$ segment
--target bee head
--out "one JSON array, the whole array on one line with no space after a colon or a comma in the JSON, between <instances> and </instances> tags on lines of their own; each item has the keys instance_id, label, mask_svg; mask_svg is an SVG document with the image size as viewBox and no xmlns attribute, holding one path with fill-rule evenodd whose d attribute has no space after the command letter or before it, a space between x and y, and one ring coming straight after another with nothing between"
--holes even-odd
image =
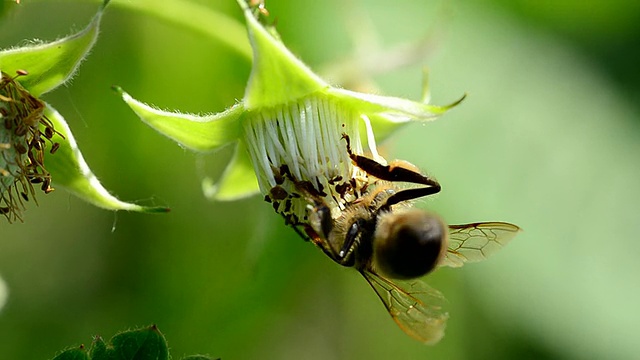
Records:
<instances>
[{"instance_id":1,"label":"bee head","mask_svg":"<svg viewBox=\"0 0 640 360\"><path fill-rule=\"evenodd\" d=\"M401 279L411 279L425 275L434 269L446 251L448 236L448 228L439 217L418 209L412 209L404 211L380 214L375 232L373 244L373 265L376 270L390 278Z\"/></svg>"}]
</instances>

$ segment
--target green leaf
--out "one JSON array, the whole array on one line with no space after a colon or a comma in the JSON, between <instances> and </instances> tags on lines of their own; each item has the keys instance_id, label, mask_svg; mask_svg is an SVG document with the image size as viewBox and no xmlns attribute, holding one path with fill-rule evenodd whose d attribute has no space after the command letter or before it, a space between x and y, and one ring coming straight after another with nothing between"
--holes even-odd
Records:
<instances>
[{"instance_id":1,"label":"green leaf","mask_svg":"<svg viewBox=\"0 0 640 360\"><path fill-rule=\"evenodd\" d=\"M95 336L92 346L90 350L90 355L92 360L108 360L112 359L110 352L103 338L99 336Z\"/></svg>"},{"instance_id":2,"label":"green leaf","mask_svg":"<svg viewBox=\"0 0 640 360\"><path fill-rule=\"evenodd\" d=\"M241 134L242 128L239 120L245 110L242 105L238 104L221 113L203 116L159 110L134 99L119 87L113 87L117 92L121 94L122 98L139 117L143 121L156 130L182 145L193 150L202 151L214 150L233 142L237 141Z\"/></svg>"},{"instance_id":3,"label":"green leaf","mask_svg":"<svg viewBox=\"0 0 640 360\"><path fill-rule=\"evenodd\" d=\"M110 341L111 345L106 353L109 359L118 360L165 360L169 358L167 342L155 325L145 329L123 332L113 337Z\"/></svg>"},{"instance_id":4,"label":"green leaf","mask_svg":"<svg viewBox=\"0 0 640 360\"><path fill-rule=\"evenodd\" d=\"M64 83L73 75L84 58L97 40L101 18L104 10L109 1L105 0L88 26L79 32L53 42L14 48L6 50L0 52L0 69L7 73L13 74L17 70L22 69L28 71L29 75L20 78L20 83L36 97L53 89Z\"/></svg>"},{"instance_id":5,"label":"green leaf","mask_svg":"<svg viewBox=\"0 0 640 360\"><path fill-rule=\"evenodd\" d=\"M146 207L121 201L110 194L102 185L86 163L65 120L57 111L47 104L45 114L60 134L55 134L52 140L61 145L54 154L46 153L45 158L46 169L51 173L54 185L59 184L79 197L99 207L111 210L123 210L154 213L159 212L167 212L168 208L158 207Z\"/></svg>"},{"instance_id":6,"label":"green leaf","mask_svg":"<svg viewBox=\"0 0 640 360\"><path fill-rule=\"evenodd\" d=\"M55 360L88 360L90 359L84 346L85 345L82 345L78 348L69 349L65 351L64 351L52 359Z\"/></svg>"},{"instance_id":7,"label":"green leaf","mask_svg":"<svg viewBox=\"0 0 640 360\"><path fill-rule=\"evenodd\" d=\"M243 101L247 109L254 109L264 107L272 107L290 102L320 90L329 86L298 59L278 40L257 21L251 10L243 0L237 0L243 9L247 23L249 38L253 51L253 65Z\"/></svg>"},{"instance_id":8,"label":"green leaf","mask_svg":"<svg viewBox=\"0 0 640 360\"><path fill-rule=\"evenodd\" d=\"M214 185L210 179L204 179L202 185L205 196L210 199L220 201L233 201L253 195L259 192L259 187L251 160L245 144L241 142L236 146L233 158L227 166L221 178L218 183Z\"/></svg>"},{"instance_id":9,"label":"green leaf","mask_svg":"<svg viewBox=\"0 0 640 360\"><path fill-rule=\"evenodd\" d=\"M91 348L88 355L84 347L67 350L54 358L54 360L164 360L168 360L170 357L166 340L163 335L154 324L150 327L122 332L115 335L107 344L101 336L95 337ZM202 355L194 355L183 358L185 360L212 360L212 358Z\"/></svg>"},{"instance_id":10,"label":"green leaf","mask_svg":"<svg viewBox=\"0 0 640 360\"><path fill-rule=\"evenodd\" d=\"M115 335L107 345L101 337L96 337L93 343L90 353L92 360L163 360L169 358L168 347L165 338L159 331L155 325L147 328L123 332Z\"/></svg>"}]
</instances>

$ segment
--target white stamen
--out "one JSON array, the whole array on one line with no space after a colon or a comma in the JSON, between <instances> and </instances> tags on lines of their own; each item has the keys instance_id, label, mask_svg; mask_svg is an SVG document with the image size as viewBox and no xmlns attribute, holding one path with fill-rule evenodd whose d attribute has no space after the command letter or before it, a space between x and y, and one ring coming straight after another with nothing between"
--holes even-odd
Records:
<instances>
[{"instance_id":1,"label":"white stamen","mask_svg":"<svg viewBox=\"0 0 640 360\"><path fill-rule=\"evenodd\" d=\"M374 160L385 165L386 163L385 159L378 154L375 140L375 136L369 119L365 114L361 114L361 118L364 122L367 134L367 141L369 149Z\"/></svg>"},{"instance_id":2,"label":"white stamen","mask_svg":"<svg viewBox=\"0 0 640 360\"><path fill-rule=\"evenodd\" d=\"M260 113L245 119L245 130L247 146L254 165L261 191L265 195L270 196L272 189L279 185L278 194L284 189L288 194L297 193L303 198L289 198L290 205L285 206L274 201L276 211L283 211L303 219L306 213L309 199L299 184L306 181L325 197L323 201L334 210L344 206L346 202L354 200L355 195L354 188L337 195L335 184L328 183L340 175L344 184L354 178L360 181L368 176L353 164L347 151L346 142L342 137L343 132L350 137L352 151L362 154L362 145L359 132L359 120L363 120L367 131L368 146L375 160L385 162L376 151L376 145L369 119L363 115L359 116L347 107L336 101L331 101L316 95L297 102L271 109L263 109ZM275 181L284 177L289 180L279 184ZM284 164L290 173L280 173Z\"/></svg>"}]
</instances>

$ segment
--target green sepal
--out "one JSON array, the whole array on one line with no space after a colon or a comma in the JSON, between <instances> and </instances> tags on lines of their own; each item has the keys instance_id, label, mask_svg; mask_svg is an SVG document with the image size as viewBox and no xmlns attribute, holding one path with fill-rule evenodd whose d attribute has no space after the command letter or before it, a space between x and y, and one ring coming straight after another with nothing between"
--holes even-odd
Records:
<instances>
[{"instance_id":1,"label":"green sepal","mask_svg":"<svg viewBox=\"0 0 640 360\"><path fill-rule=\"evenodd\" d=\"M64 351L53 358L53 360L90 360L89 356L84 346L82 346Z\"/></svg>"},{"instance_id":2,"label":"green sepal","mask_svg":"<svg viewBox=\"0 0 640 360\"><path fill-rule=\"evenodd\" d=\"M223 174L218 183L214 184L211 179L205 178L202 183L203 192L208 199L219 201L232 201L251 196L259 192L259 187L251 160L245 144L240 141L236 146L233 158L227 166Z\"/></svg>"},{"instance_id":3,"label":"green sepal","mask_svg":"<svg viewBox=\"0 0 640 360\"><path fill-rule=\"evenodd\" d=\"M128 105L140 118L144 122L157 131L186 147L198 151L207 151L214 150L238 140L242 130L240 119L245 110L241 104L237 104L223 112L211 115L202 116L165 111L154 108L133 98L119 87L114 87Z\"/></svg>"},{"instance_id":4,"label":"green sepal","mask_svg":"<svg viewBox=\"0 0 640 360\"><path fill-rule=\"evenodd\" d=\"M264 107L273 107L291 102L313 93L329 86L289 51L286 46L262 26L254 16L251 9L244 0L237 0L243 10L247 23L249 39L253 50L253 65L243 101L247 109L258 109Z\"/></svg>"},{"instance_id":5,"label":"green sepal","mask_svg":"<svg viewBox=\"0 0 640 360\"><path fill-rule=\"evenodd\" d=\"M25 70L30 74L20 77L19 81L23 87L29 90L31 94L37 97L57 87L65 82L73 75L84 58L97 40L101 18L104 10L109 1L105 0L88 26L79 32L53 42L14 48L6 50L0 52L0 69L6 73L13 74L18 70Z\"/></svg>"},{"instance_id":6,"label":"green sepal","mask_svg":"<svg viewBox=\"0 0 640 360\"><path fill-rule=\"evenodd\" d=\"M411 121L427 121L434 120L463 101L466 95L449 105L443 106L438 106L409 100L401 98L362 93L336 88L328 88L326 93L336 97L355 110L359 113L364 114L369 118L372 128L377 140L382 140L403 125Z\"/></svg>"},{"instance_id":7,"label":"green sepal","mask_svg":"<svg viewBox=\"0 0 640 360\"><path fill-rule=\"evenodd\" d=\"M102 185L90 169L83 157L73 136L70 129L65 120L57 111L47 104L44 115L53 123L54 127L59 134L55 134L51 141L61 144L55 154L45 153L45 168L51 173L54 186L59 185L64 187L75 195L92 204L110 210L123 210L152 213L165 212L170 211L163 207L147 207L120 201L109 193Z\"/></svg>"}]
</instances>

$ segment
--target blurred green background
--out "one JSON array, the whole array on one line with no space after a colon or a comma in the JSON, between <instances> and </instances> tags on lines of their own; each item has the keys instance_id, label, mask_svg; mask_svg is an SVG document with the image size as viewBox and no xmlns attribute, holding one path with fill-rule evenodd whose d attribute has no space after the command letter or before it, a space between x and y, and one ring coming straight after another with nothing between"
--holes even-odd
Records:
<instances>
[{"instance_id":1,"label":"blurred green background","mask_svg":"<svg viewBox=\"0 0 640 360\"><path fill-rule=\"evenodd\" d=\"M639 355L640 297L640 142L639 99L640 3L631 0L606 2L499 0L478 2L409 0L298 1L270 0L266 3L286 44L314 69L347 86L359 86L372 79L384 94L419 99L422 65L430 67L433 103L446 105L466 92L470 95L461 106L434 123L409 125L392 136L383 147L387 157L409 160L437 178L443 186L442 193L417 205L440 213L449 223L500 220L518 224L526 230L490 261L457 269L442 269L426 279L448 297L450 314L446 338L436 347L426 347L410 339L396 327L373 292L355 271L338 267L311 245L301 241L259 197L231 203L210 203L201 196L200 182L204 176L218 177L231 154L226 149L211 155L197 155L180 148L139 121L109 88L116 83L141 100L163 108L194 112L218 112L241 99L251 64L245 57L201 33L131 9L130 0L114 0L107 10L98 43L71 83L44 97L69 121L87 161L106 187L122 199L172 207L169 215L116 214L93 207L59 189L29 206L24 224L0 222L0 274L8 289L8 301L0 313L0 359L47 359L66 346L90 343L92 334L110 337L119 330L156 323L166 336L175 358L200 352L224 359L386 359L390 358L505 359L632 359ZM0 48L24 44L26 39L52 40L86 26L99 2L55 1L13 3L5 0L1 3ZM201 1L197 3L243 22L234 0ZM421 42L420 51L402 52L402 44ZM378 53L389 55L388 61L369 61ZM413 58L409 67L385 66ZM345 70L353 79L341 78L337 69Z\"/></svg>"}]
</instances>

